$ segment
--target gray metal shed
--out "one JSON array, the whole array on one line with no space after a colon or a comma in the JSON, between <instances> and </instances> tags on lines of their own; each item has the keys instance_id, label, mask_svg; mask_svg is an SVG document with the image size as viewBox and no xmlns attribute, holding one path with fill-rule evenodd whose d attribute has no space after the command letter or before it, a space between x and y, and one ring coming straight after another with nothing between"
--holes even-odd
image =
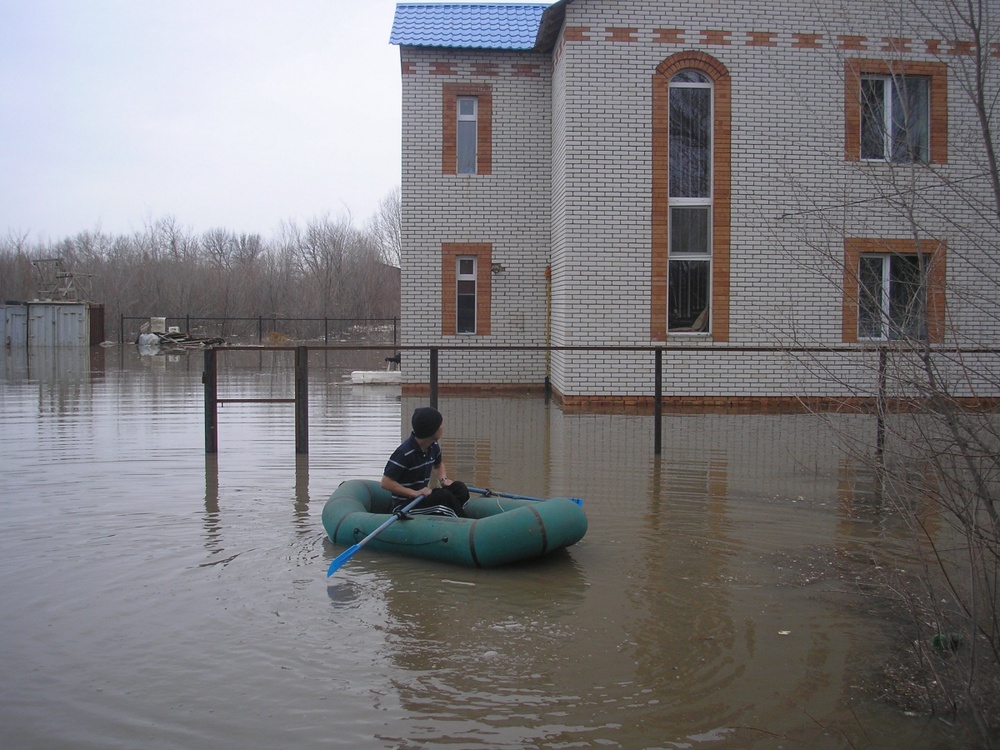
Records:
<instances>
[{"instance_id":1,"label":"gray metal shed","mask_svg":"<svg viewBox=\"0 0 1000 750\"><path fill-rule=\"evenodd\" d=\"M0 307L0 340L8 351L19 347L92 346L100 344L104 339L104 306L88 302L35 300L24 302L8 302Z\"/></svg>"}]
</instances>

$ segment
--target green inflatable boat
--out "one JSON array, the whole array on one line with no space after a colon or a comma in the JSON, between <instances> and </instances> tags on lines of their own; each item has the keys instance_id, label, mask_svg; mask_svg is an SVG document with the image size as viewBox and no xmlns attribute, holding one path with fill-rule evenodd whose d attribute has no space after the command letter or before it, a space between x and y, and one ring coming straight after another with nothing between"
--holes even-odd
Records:
<instances>
[{"instance_id":1,"label":"green inflatable boat","mask_svg":"<svg viewBox=\"0 0 1000 750\"><path fill-rule=\"evenodd\" d=\"M527 560L570 546L583 538L587 529L587 519L580 502L570 498L550 498L542 501L491 495L483 497L472 497L465 506L466 518L439 516L420 516L392 523L367 544L371 549L431 559L473 567L491 567ZM327 534L335 544L355 545L391 518L391 494L372 480L348 480L341 484L328 500L323 510L322 521Z\"/></svg>"}]
</instances>

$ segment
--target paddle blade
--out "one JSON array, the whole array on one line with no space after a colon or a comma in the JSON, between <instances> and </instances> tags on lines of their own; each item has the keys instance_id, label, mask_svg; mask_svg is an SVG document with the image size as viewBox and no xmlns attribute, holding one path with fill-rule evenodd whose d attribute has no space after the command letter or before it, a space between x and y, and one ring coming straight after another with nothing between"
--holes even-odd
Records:
<instances>
[{"instance_id":1,"label":"paddle blade","mask_svg":"<svg viewBox=\"0 0 1000 750\"><path fill-rule=\"evenodd\" d=\"M357 552L360 548L360 544L355 544L336 557L331 563L327 573L327 577L331 576Z\"/></svg>"}]
</instances>

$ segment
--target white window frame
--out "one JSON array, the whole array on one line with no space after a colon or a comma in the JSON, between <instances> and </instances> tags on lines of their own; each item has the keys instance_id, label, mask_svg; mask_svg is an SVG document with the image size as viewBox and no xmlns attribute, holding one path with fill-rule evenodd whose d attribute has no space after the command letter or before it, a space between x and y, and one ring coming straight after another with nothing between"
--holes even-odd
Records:
<instances>
[{"instance_id":1,"label":"white window frame","mask_svg":"<svg viewBox=\"0 0 1000 750\"><path fill-rule=\"evenodd\" d=\"M865 73L860 76L860 83L862 95L860 149L859 154L862 161L903 164L908 163L930 163L931 115L930 109L931 101L931 82L928 76L893 75L869 73ZM923 128L924 152L915 160L894 158L896 147L893 130L894 117L893 106L894 97L893 92L899 83L904 83L909 79L922 79L926 87L923 118ZM879 81L883 82L882 101L882 122L878 124L883 134L882 156L864 156L866 108L864 104L865 81Z\"/></svg>"},{"instance_id":2,"label":"white window frame","mask_svg":"<svg viewBox=\"0 0 1000 750\"><path fill-rule=\"evenodd\" d=\"M477 309L479 292L478 283L478 258L474 256L467 256L463 255L456 257L456 285L455 289L456 299L456 335L475 335L478 327L478 313ZM463 282L472 282L473 286L472 303L472 323L471 330L463 330L461 317L462 311L460 300L462 296L470 296L460 294L460 289ZM471 273L462 273L462 265L464 260L472 263L472 269Z\"/></svg>"},{"instance_id":3,"label":"white window frame","mask_svg":"<svg viewBox=\"0 0 1000 750\"><path fill-rule=\"evenodd\" d=\"M891 317L891 266L893 258L917 258L918 267L923 277L919 290L924 296L921 306L922 319L919 324L921 331L916 338L926 337L926 331L929 324L927 304L928 279L927 256L924 256L924 262L920 263L918 253L895 254L891 253L864 253L859 255L857 272L859 281L858 292L858 315L857 336L859 341L884 341L895 340L899 338L891 336L895 322L898 326L900 321L893 321ZM874 259L880 260L881 266L881 304L879 310L879 335L865 335L862 330L863 320L862 310L867 292L862 283L861 264Z\"/></svg>"},{"instance_id":4,"label":"white window frame","mask_svg":"<svg viewBox=\"0 0 1000 750\"><path fill-rule=\"evenodd\" d=\"M457 96L456 101L456 174L476 174L478 170L478 153L479 149L478 136L479 96ZM463 134L471 141L465 147L471 146L472 153L470 162L463 165L463 156L465 152ZM472 103L472 114L463 114L463 103ZM463 123L471 123L471 128L467 126L463 128Z\"/></svg>"},{"instance_id":5,"label":"white window frame","mask_svg":"<svg viewBox=\"0 0 1000 750\"><path fill-rule=\"evenodd\" d=\"M709 76L699 71L695 71L703 80L697 82L675 80L689 70L684 70L675 75L668 85L670 90L688 88L707 89L710 93L710 105L708 121L711 129L708 140L710 150L708 156L708 195L703 197L675 197L670 194L670 178L668 173L668 254L667 287L669 295L670 283L670 264L674 261L698 261L707 263L708 287L706 297L708 324L700 326L700 330L670 326L670 300L667 305L667 334L711 334L711 315L713 260L714 168L715 87ZM673 249L672 209L684 207L706 207L708 213L706 246L702 253L678 252Z\"/></svg>"}]
</instances>

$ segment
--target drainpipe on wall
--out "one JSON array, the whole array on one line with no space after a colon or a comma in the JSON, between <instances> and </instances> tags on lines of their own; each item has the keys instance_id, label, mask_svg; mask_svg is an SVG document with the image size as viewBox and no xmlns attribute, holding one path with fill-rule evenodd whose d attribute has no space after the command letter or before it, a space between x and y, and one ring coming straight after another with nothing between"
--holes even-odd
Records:
<instances>
[{"instance_id":1,"label":"drainpipe on wall","mask_svg":"<svg viewBox=\"0 0 1000 750\"><path fill-rule=\"evenodd\" d=\"M550 369L550 364L551 354L549 349L551 338L551 266L550 264L545 267L546 291L546 316L545 339L546 344L545 363L544 394L547 399L551 396Z\"/></svg>"}]
</instances>

